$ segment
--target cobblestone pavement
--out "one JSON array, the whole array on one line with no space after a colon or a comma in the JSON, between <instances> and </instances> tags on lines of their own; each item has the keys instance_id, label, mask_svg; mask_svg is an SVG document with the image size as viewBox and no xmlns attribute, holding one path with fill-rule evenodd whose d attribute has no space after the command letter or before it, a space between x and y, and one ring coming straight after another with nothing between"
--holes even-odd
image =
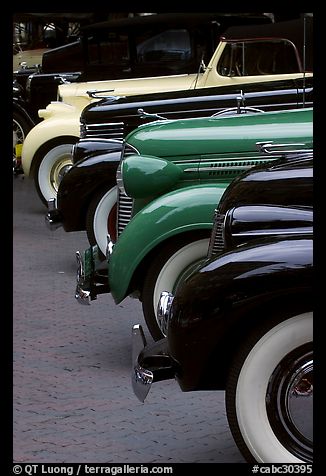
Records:
<instances>
[{"instance_id":1,"label":"cobblestone pavement","mask_svg":"<svg viewBox=\"0 0 326 476\"><path fill-rule=\"evenodd\" d=\"M133 394L130 379L131 355L131 326L136 323L142 323L148 337L139 302L129 298L117 306L109 295L102 295L89 306L82 306L74 299L76 266L75 251L89 247L85 232L66 233L61 228L52 233L45 225L44 218L46 210L38 198L32 181L18 177L13 182L14 203L13 235L14 241L13 270L14 278L13 327L14 331L13 420L13 448L14 462L45 463L236 463L244 462L231 436L226 418L223 392L203 392L183 393L175 380L155 383L143 405Z\"/></svg>"}]
</instances>

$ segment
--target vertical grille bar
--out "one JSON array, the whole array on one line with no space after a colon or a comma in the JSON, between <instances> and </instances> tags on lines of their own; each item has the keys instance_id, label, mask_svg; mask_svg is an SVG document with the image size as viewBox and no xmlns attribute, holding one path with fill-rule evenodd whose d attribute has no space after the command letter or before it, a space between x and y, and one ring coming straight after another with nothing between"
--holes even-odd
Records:
<instances>
[{"instance_id":1,"label":"vertical grille bar","mask_svg":"<svg viewBox=\"0 0 326 476\"><path fill-rule=\"evenodd\" d=\"M207 257L210 258L217 253L224 251L224 246L223 227L225 215L219 214L216 208L214 216L214 222L212 231L209 244Z\"/></svg>"},{"instance_id":2,"label":"vertical grille bar","mask_svg":"<svg viewBox=\"0 0 326 476\"><path fill-rule=\"evenodd\" d=\"M133 202L132 198L129 197L123 193L122 193L120 189L119 188L118 197L118 203L117 226L117 239L131 219L133 206Z\"/></svg>"}]
</instances>

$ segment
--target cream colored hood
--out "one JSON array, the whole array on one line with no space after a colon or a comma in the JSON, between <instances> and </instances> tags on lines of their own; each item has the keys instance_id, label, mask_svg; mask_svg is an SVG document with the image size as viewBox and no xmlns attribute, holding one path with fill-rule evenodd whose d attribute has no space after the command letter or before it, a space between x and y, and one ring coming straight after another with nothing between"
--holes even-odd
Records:
<instances>
[{"instance_id":1,"label":"cream colored hood","mask_svg":"<svg viewBox=\"0 0 326 476\"><path fill-rule=\"evenodd\" d=\"M102 96L128 96L132 95L156 92L190 89L195 87L197 76L196 74L187 74L183 75L178 75L157 77L125 79L108 81L99 81L76 83L63 84L58 86L58 93L61 101L70 104L75 104L80 102L80 98L85 99L88 103L97 99L92 99L88 96L87 91L109 91ZM199 77L203 76L200 73Z\"/></svg>"}]
</instances>

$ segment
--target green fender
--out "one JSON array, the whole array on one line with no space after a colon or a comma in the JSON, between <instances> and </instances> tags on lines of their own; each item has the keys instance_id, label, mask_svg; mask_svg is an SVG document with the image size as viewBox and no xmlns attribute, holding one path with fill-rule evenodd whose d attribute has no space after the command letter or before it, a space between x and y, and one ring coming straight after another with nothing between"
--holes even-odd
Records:
<instances>
[{"instance_id":1,"label":"green fender","mask_svg":"<svg viewBox=\"0 0 326 476\"><path fill-rule=\"evenodd\" d=\"M159 197L138 212L127 225L114 247L108 263L110 291L116 304L120 303L127 295L128 289L133 275L138 267L150 251L172 236L193 230L208 229L212 228L215 209L225 189L228 184L205 184L179 189Z\"/></svg>"}]
</instances>

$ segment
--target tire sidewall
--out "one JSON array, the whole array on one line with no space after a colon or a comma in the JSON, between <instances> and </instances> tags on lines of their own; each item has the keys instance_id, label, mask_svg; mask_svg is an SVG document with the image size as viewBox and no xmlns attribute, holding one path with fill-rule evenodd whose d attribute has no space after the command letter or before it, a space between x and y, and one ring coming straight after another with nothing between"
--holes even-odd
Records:
<instances>
[{"instance_id":1,"label":"tire sidewall","mask_svg":"<svg viewBox=\"0 0 326 476\"><path fill-rule=\"evenodd\" d=\"M188 240L181 240L179 247L171 248L170 252L167 251L168 247L160 253L158 257L152 264L147 274L144 282L143 303L143 311L145 320L153 338L157 340L165 336L161 332L157 319L157 306L160 295L162 291L175 292L178 278L183 271L195 262L205 258L207 254L209 238L193 238L193 242L189 236Z\"/></svg>"},{"instance_id":2,"label":"tire sidewall","mask_svg":"<svg viewBox=\"0 0 326 476\"><path fill-rule=\"evenodd\" d=\"M312 313L304 313L285 320L278 324L263 335L251 349L241 367L237 382L235 402L237 422L243 441L256 462L273 463L298 463L302 462L282 445L274 433L270 425L266 408L266 396L269 380L276 367L287 354L304 344L313 340Z\"/></svg>"},{"instance_id":3,"label":"tire sidewall","mask_svg":"<svg viewBox=\"0 0 326 476\"><path fill-rule=\"evenodd\" d=\"M88 230L87 232L90 244L97 244L102 254L105 256L106 250L106 245L108 229L107 226L109 216L113 208L117 202L117 187L115 186L105 191L104 190L102 195L96 197L96 201L94 205L89 208L87 223L91 223L91 230Z\"/></svg>"},{"instance_id":4,"label":"tire sidewall","mask_svg":"<svg viewBox=\"0 0 326 476\"><path fill-rule=\"evenodd\" d=\"M74 142L65 142L67 143L58 144L50 149L43 157L38 166L35 175L36 185L40 196L45 205L50 198L55 198L57 194L56 190L51 186L50 181L51 170L53 169L53 166L61 160L65 162L67 161L67 156L70 155L71 159L70 161L72 166L72 149Z\"/></svg>"}]
</instances>

